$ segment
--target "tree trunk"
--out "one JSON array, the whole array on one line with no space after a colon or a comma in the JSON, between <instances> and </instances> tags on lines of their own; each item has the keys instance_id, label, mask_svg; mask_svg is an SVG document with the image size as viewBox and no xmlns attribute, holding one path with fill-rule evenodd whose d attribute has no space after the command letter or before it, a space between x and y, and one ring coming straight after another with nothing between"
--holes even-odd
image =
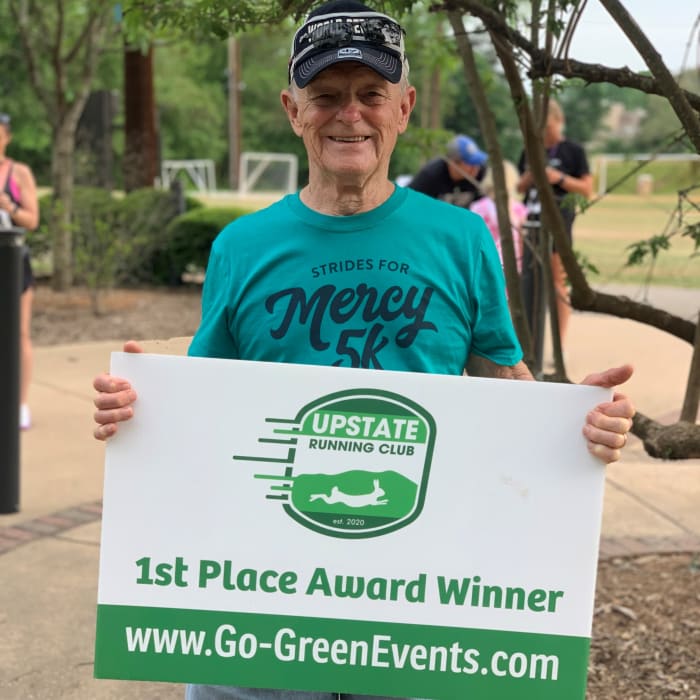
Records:
<instances>
[{"instance_id":1,"label":"tree trunk","mask_svg":"<svg viewBox=\"0 0 700 700\"><path fill-rule=\"evenodd\" d=\"M694 347L685 394L683 406L681 411L680 420L693 423L697 420L700 401L700 313L696 325L696 329Z\"/></svg>"},{"instance_id":2,"label":"tree trunk","mask_svg":"<svg viewBox=\"0 0 700 700\"><path fill-rule=\"evenodd\" d=\"M430 112L429 121L429 128L434 129L438 129L442 127L441 105L441 72L439 66L435 66L432 71L430 86L430 101L429 108Z\"/></svg>"},{"instance_id":3,"label":"tree trunk","mask_svg":"<svg viewBox=\"0 0 700 700\"><path fill-rule=\"evenodd\" d=\"M425 129L429 128L430 120L430 87L431 75L427 73L423 76L422 85L420 93L423 97L419 99L419 123L421 128Z\"/></svg>"},{"instance_id":4,"label":"tree trunk","mask_svg":"<svg viewBox=\"0 0 700 700\"><path fill-rule=\"evenodd\" d=\"M153 186L159 170L159 163L153 76L153 50L152 46L145 55L140 50L126 47L124 51L125 141L125 151L123 164L124 188L128 192L134 189Z\"/></svg>"},{"instance_id":5,"label":"tree trunk","mask_svg":"<svg viewBox=\"0 0 700 700\"><path fill-rule=\"evenodd\" d=\"M240 42L233 36L228 38L228 106L229 110L228 117L229 157L229 186L231 190L238 190L240 186L239 177L242 126L241 121L241 94L240 87L242 78L241 51Z\"/></svg>"},{"instance_id":6,"label":"tree trunk","mask_svg":"<svg viewBox=\"0 0 700 700\"><path fill-rule=\"evenodd\" d=\"M71 225L74 182L74 167L73 156L75 148L75 135L76 123L67 115L59 124L53 135L52 158L52 180L53 194L50 221L50 229L53 235L52 249L53 259L52 287L57 291L66 291L71 287L73 280L72 257L72 234Z\"/></svg>"},{"instance_id":7,"label":"tree trunk","mask_svg":"<svg viewBox=\"0 0 700 700\"><path fill-rule=\"evenodd\" d=\"M499 142L495 119L489 105L485 90L479 76L473 49L465 30L461 15L455 12L449 12L448 17L453 29L463 63L465 78L474 102L486 148L489 154L489 165L493 174L499 231L512 319L524 353L526 364L531 367L533 360L532 339L523 303L512 233L507 191L503 166L503 157Z\"/></svg>"}]
</instances>

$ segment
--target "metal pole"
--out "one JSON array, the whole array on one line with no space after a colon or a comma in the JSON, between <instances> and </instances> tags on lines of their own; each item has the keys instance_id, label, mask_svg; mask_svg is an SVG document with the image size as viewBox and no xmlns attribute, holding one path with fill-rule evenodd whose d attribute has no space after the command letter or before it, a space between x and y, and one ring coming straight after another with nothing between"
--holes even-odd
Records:
<instances>
[{"instance_id":1,"label":"metal pole","mask_svg":"<svg viewBox=\"0 0 700 700\"><path fill-rule=\"evenodd\" d=\"M20 450L19 427L20 377L20 304L22 269L22 257L24 228L0 228L0 514L19 512L19 462Z\"/></svg>"}]
</instances>

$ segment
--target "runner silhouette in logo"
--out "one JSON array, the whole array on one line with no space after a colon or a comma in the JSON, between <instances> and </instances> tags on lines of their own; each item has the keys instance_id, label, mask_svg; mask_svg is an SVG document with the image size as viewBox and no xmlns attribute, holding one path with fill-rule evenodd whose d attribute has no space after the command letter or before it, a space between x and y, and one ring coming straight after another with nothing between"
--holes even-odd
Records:
<instances>
[{"instance_id":1,"label":"runner silhouette in logo","mask_svg":"<svg viewBox=\"0 0 700 700\"><path fill-rule=\"evenodd\" d=\"M373 480L374 489L370 493L355 495L347 494L341 491L338 486L333 486L329 495L323 493L311 494L309 498L310 502L320 499L324 501L328 504L341 503L353 508L358 508L370 506L386 505L389 501L385 498L381 497L385 495L385 491L380 487L379 479Z\"/></svg>"}]
</instances>

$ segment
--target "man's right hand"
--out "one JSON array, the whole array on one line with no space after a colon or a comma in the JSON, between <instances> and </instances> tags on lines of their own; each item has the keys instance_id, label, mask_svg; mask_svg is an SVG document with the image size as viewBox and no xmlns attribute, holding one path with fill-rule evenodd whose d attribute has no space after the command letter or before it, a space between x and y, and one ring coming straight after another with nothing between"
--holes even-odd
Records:
<instances>
[{"instance_id":1,"label":"man's right hand","mask_svg":"<svg viewBox=\"0 0 700 700\"><path fill-rule=\"evenodd\" d=\"M93 402L97 409L94 415L94 420L98 424L93 433L95 438L99 440L106 440L117 432L119 422L128 420L134 415L133 404L137 400L137 395L127 380L111 376L107 372L99 375L94 379L93 386L98 393ZM127 341L123 347L123 352L140 353L144 351L139 344L133 341Z\"/></svg>"}]
</instances>

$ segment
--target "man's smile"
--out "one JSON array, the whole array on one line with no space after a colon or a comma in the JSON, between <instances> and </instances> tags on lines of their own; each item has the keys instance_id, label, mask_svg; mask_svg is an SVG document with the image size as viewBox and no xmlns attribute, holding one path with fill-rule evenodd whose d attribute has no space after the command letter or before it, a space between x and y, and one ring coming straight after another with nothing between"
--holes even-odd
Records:
<instances>
[{"instance_id":1,"label":"man's smile","mask_svg":"<svg viewBox=\"0 0 700 700\"><path fill-rule=\"evenodd\" d=\"M336 136L330 136L329 138L333 141L341 143L352 143L363 142L369 139L371 137L365 136L350 136L346 137Z\"/></svg>"}]
</instances>

